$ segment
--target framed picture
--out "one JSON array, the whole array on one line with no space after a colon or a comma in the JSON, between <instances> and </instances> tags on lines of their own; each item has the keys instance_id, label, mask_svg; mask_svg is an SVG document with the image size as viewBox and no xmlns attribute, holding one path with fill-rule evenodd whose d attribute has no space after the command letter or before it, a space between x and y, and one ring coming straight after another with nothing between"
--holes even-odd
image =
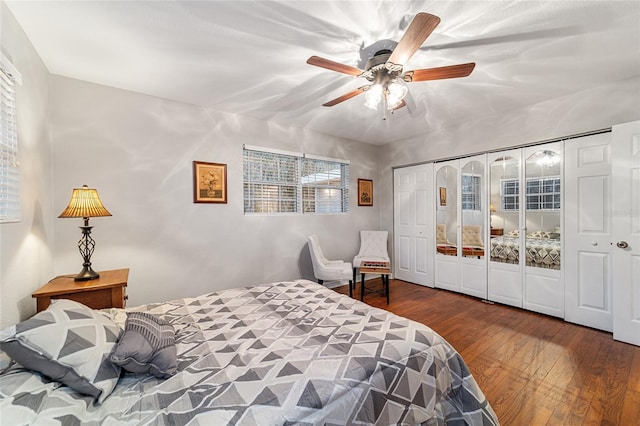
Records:
<instances>
[{"instance_id":1,"label":"framed picture","mask_svg":"<svg viewBox=\"0 0 640 426\"><path fill-rule=\"evenodd\" d=\"M194 203L227 203L227 165L223 164L194 161L193 166L194 192Z\"/></svg>"},{"instance_id":2,"label":"framed picture","mask_svg":"<svg viewBox=\"0 0 640 426\"><path fill-rule=\"evenodd\" d=\"M373 181L366 179L358 179L358 206L373 206Z\"/></svg>"},{"instance_id":3,"label":"framed picture","mask_svg":"<svg viewBox=\"0 0 640 426\"><path fill-rule=\"evenodd\" d=\"M440 207L441 206L446 206L446 187L440 187L439 190Z\"/></svg>"}]
</instances>

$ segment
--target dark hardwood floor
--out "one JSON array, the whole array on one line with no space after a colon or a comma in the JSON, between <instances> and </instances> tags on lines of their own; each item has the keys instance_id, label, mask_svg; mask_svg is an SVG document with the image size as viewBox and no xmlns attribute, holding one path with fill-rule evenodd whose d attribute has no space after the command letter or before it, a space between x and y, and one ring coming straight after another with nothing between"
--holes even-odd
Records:
<instances>
[{"instance_id":1,"label":"dark hardwood floor","mask_svg":"<svg viewBox=\"0 0 640 426\"><path fill-rule=\"evenodd\" d=\"M612 334L568 323L563 320L503 305L486 303L476 298L447 291L429 288L397 280L390 280L390 304L386 305L386 297L366 290L364 302L427 325L449 341L463 357L503 425L607 425L640 426L640 347L614 341ZM367 281L367 287L380 290L382 286L380 279ZM337 292L348 294L348 286L335 288ZM359 286L354 297L360 297Z\"/></svg>"}]
</instances>

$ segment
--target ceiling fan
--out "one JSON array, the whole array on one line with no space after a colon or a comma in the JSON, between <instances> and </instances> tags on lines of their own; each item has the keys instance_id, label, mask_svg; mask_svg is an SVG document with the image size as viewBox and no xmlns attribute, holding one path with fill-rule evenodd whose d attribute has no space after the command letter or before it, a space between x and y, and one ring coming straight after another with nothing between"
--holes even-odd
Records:
<instances>
[{"instance_id":1,"label":"ceiling fan","mask_svg":"<svg viewBox=\"0 0 640 426\"><path fill-rule=\"evenodd\" d=\"M426 13L418 13L411 22L401 39L393 50L385 49L376 52L366 65L364 70L316 56L312 56L307 60L308 64L357 77L364 77L369 83L339 97L323 104L323 106L330 107L345 101L365 92L367 99L365 105L376 110L381 101L387 110L396 110L406 105L404 99L408 90L405 83L452 78L465 77L473 71L476 63L470 63L433 68L415 70L403 72L403 66L422 44L440 22L439 17Z\"/></svg>"}]
</instances>

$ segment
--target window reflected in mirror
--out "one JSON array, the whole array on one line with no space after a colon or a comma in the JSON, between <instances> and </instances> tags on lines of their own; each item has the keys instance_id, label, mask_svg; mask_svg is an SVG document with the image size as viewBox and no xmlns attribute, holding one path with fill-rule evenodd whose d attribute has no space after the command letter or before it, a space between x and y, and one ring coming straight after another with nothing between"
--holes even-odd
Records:
<instances>
[{"instance_id":1,"label":"window reflected in mirror","mask_svg":"<svg viewBox=\"0 0 640 426\"><path fill-rule=\"evenodd\" d=\"M457 229L458 223L457 210L457 168L447 165L439 169L436 175L436 250L437 255L457 256L458 251L457 242Z\"/></svg>"},{"instance_id":2,"label":"window reflected in mirror","mask_svg":"<svg viewBox=\"0 0 640 426\"><path fill-rule=\"evenodd\" d=\"M499 158L492 162L490 166L490 245L490 260L496 262L518 264L520 257L519 213L520 209L519 202L519 190L520 160L509 155Z\"/></svg>"},{"instance_id":3,"label":"window reflected in mirror","mask_svg":"<svg viewBox=\"0 0 640 426\"><path fill-rule=\"evenodd\" d=\"M556 150L548 149L541 149L528 156L525 164L526 186L525 193L526 205L525 213L527 234L525 239L526 255L526 265L530 267L553 269L560 269L561 235L560 231L561 213L561 156Z\"/></svg>"},{"instance_id":4,"label":"window reflected in mirror","mask_svg":"<svg viewBox=\"0 0 640 426\"><path fill-rule=\"evenodd\" d=\"M462 257L475 258L483 258L485 254L484 233L485 225L484 214L485 204L482 189L484 186L484 165L478 161L469 161L462 167L461 184L460 193L461 191Z\"/></svg>"}]
</instances>

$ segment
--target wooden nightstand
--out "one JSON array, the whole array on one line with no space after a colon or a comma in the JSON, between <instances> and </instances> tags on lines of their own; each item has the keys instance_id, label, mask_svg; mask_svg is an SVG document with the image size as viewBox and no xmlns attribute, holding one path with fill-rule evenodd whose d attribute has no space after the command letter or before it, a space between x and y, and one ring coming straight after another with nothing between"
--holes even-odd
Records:
<instances>
[{"instance_id":1,"label":"wooden nightstand","mask_svg":"<svg viewBox=\"0 0 640 426\"><path fill-rule=\"evenodd\" d=\"M50 304L51 299L70 299L84 304L89 307L94 309L115 308L124 308L125 306L127 297L125 291L127 284L129 269L117 269L119 270L99 271L100 277L96 279L87 281L74 281L75 274L56 277L31 295L37 300L37 312L45 310Z\"/></svg>"},{"instance_id":2,"label":"wooden nightstand","mask_svg":"<svg viewBox=\"0 0 640 426\"><path fill-rule=\"evenodd\" d=\"M493 236L502 236L504 231L503 232L503 228L491 228L490 233Z\"/></svg>"}]
</instances>

